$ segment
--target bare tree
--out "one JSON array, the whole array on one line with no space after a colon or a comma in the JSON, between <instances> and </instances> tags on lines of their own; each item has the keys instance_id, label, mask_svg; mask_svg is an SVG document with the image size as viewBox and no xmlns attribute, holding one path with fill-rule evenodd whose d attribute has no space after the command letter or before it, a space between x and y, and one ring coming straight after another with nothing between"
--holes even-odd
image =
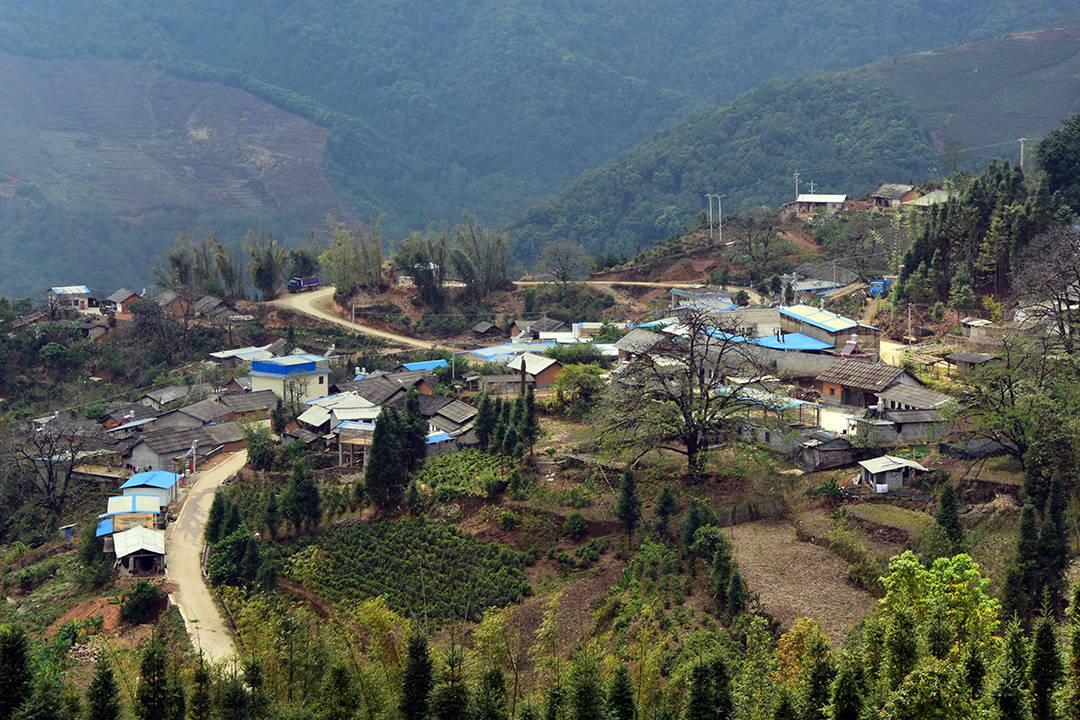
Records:
<instances>
[{"instance_id":1,"label":"bare tree","mask_svg":"<svg viewBox=\"0 0 1080 720\"><path fill-rule=\"evenodd\" d=\"M560 284L565 285L569 282L578 278L588 265L589 259L585 252L577 244L565 241L548 244L541 253L541 259L546 270L553 275Z\"/></svg>"},{"instance_id":2,"label":"bare tree","mask_svg":"<svg viewBox=\"0 0 1080 720\"><path fill-rule=\"evenodd\" d=\"M25 486L38 496L53 513L59 515L71 493L74 471L86 454L85 446L94 433L94 425L63 411L48 419L27 424L6 423L0 434L0 450L11 466L19 468L18 473Z\"/></svg>"},{"instance_id":3,"label":"bare tree","mask_svg":"<svg viewBox=\"0 0 1080 720\"><path fill-rule=\"evenodd\" d=\"M1022 252L1019 259L1019 269L1012 283L1014 291L1025 315L1053 330L1066 352L1071 355L1076 351L1074 336L1080 329L1080 230L1071 226L1055 226L1037 236Z\"/></svg>"},{"instance_id":4,"label":"bare tree","mask_svg":"<svg viewBox=\"0 0 1080 720\"><path fill-rule=\"evenodd\" d=\"M762 210L733 216L725 224L725 231L733 240L737 253L749 272L752 283L756 283L769 276L771 265L792 252L791 244L781 235L782 224L780 212L775 210Z\"/></svg>"},{"instance_id":5,"label":"bare tree","mask_svg":"<svg viewBox=\"0 0 1080 720\"><path fill-rule=\"evenodd\" d=\"M772 371L753 344L737 334L737 329L725 317L696 313L680 318L681 335L656 345L649 351L636 356L615 373L602 402L600 424L606 441L617 447L637 449L639 457L654 449L668 450L688 457L688 479L696 483L704 471L708 447L736 435L756 413L762 423L768 407L760 403L758 391L750 387ZM740 377L739 383L730 382L733 377Z\"/></svg>"}]
</instances>

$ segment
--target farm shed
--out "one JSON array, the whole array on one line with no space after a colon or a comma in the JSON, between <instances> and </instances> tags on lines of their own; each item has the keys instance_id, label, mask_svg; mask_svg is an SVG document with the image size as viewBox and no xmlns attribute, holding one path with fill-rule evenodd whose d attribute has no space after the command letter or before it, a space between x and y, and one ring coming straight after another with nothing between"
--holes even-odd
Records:
<instances>
[{"instance_id":1,"label":"farm shed","mask_svg":"<svg viewBox=\"0 0 1080 720\"><path fill-rule=\"evenodd\" d=\"M926 468L914 461L887 455L859 462L861 469L859 481L873 488L878 493L884 493L899 490L903 487L910 486L912 479L919 473L929 472Z\"/></svg>"}]
</instances>

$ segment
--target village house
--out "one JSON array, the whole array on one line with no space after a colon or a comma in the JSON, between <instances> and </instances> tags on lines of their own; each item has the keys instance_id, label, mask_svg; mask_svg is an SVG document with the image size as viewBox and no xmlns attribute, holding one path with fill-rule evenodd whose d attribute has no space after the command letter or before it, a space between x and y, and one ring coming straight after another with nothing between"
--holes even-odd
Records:
<instances>
[{"instance_id":1,"label":"village house","mask_svg":"<svg viewBox=\"0 0 1080 720\"><path fill-rule=\"evenodd\" d=\"M525 373L533 376L537 387L553 386L556 382L556 375L562 368L562 364L555 359L531 353L527 353L508 362L507 365L513 374L518 375Z\"/></svg>"},{"instance_id":2,"label":"village house","mask_svg":"<svg viewBox=\"0 0 1080 720\"><path fill-rule=\"evenodd\" d=\"M108 498L107 509L105 513L99 516L99 522L95 534L98 538L108 534L123 532L133 527L144 527L150 529L165 529L166 520L157 495L123 495Z\"/></svg>"},{"instance_id":3,"label":"village house","mask_svg":"<svg viewBox=\"0 0 1080 720\"><path fill-rule=\"evenodd\" d=\"M881 330L831 312L804 305L797 305L779 309L781 333L800 333L832 346L837 353L850 354L855 351L870 354L873 359L877 359L880 346ZM851 348L848 344L857 340L857 348Z\"/></svg>"},{"instance_id":4,"label":"village house","mask_svg":"<svg viewBox=\"0 0 1080 720\"><path fill-rule=\"evenodd\" d=\"M108 430L137 421L155 418L158 413L151 408L141 403L131 403L111 411L100 421L104 429Z\"/></svg>"},{"instance_id":5,"label":"village house","mask_svg":"<svg viewBox=\"0 0 1080 720\"><path fill-rule=\"evenodd\" d=\"M893 208L916 199L917 194L912 185L885 183L880 186L872 193L871 198L878 207L887 208Z\"/></svg>"},{"instance_id":6,"label":"village house","mask_svg":"<svg viewBox=\"0 0 1080 720\"><path fill-rule=\"evenodd\" d=\"M276 407L278 400L277 396L272 390L263 390L263 391L233 394L225 394L218 397L216 402L228 409L226 419L228 422L262 420L268 418L272 410Z\"/></svg>"},{"instance_id":7,"label":"village house","mask_svg":"<svg viewBox=\"0 0 1080 720\"><path fill-rule=\"evenodd\" d=\"M121 485L120 489L124 496L151 496L157 499L159 508L164 507L176 501L181 481L181 474L158 470L137 473Z\"/></svg>"},{"instance_id":8,"label":"village house","mask_svg":"<svg viewBox=\"0 0 1080 720\"><path fill-rule=\"evenodd\" d=\"M196 402L164 413L156 417L155 427L194 427L214 423L228 421L229 409L213 398L207 398Z\"/></svg>"},{"instance_id":9,"label":"village house","mask_svg":"<svg viewBox=\"0 0 1080 720\"><path fill-rule=\"evenodd\" d=\"M796 200L784 204L784 212L789 213L794 213L801 216L811 215L820 210L830 214L834 214L843 210L848 196L841 194L808 194L804 193L798 195Z\"/></svg>"},{"instance_id":10,"label":"village house","mask_svg":"<svg viewBox=\"0 0 1080 720\"><path fill-rule=\"evenodd\" d=\"M945 356L944 360L955 368L955 373L963 375L967 375L980 368L985 367L992 361L997 360L995 356L987 354L964 351L958 351Z\"/></svg>"},{"instance_id":11,"label":"village house","mask_svg":"<svg viewBox=\"0 0 1080 720\"><path fill-rule=\"evenodd\" d=\"M75 311L85 311L90 305L91 291L85 286L60 286L50 288L48 292L50 305L59 309Z\"/></svg>"},{"instance_id":12,"label":"village house","mask_svg":"<svg viewBox=\"0 0 1080 720\"><path fill-rule=\"evenodd\" d=\"M296 400L302 402L326 396L329 390L329 358L310 354L298 354L281 357L252 361L251 377L253 393L263 390L272 390L277 396L288 402Z\"/></svg>"},{"instance_id":13,"label":"village house","mask_svg":"<svg viewBox=\"0 0 1080 720\"><path fill-rule=\"evenodd\" d=\"M105 545L106 552L112 551L115 555L122 572L132 575L157 574L165 570L165 532L138 526L121 533L114 534Z\"/></svg>"},{"instance_id":14,"label":"village house","mask_svg":"<svg viewBox=\"0 0 1080 720\"><path fill-rule=\"evenodd\" d=\"M912 479L921 473L929 472L916 461L885 455L871 460L859 461L860 471L859 482L872 488L878 493L894 492L911 485Z\"/></svg>"},{"instance_id":15,"label":"village house","mask_svg":"<svg viewBox=\"0 0 1080 720\"><path fill-rule=\"evenodd\" d=\"M821 401L824 405L842 405L866 408L878 403L878 394L896 384L916 386L922 384L902 367L876 364L857 360L838 359L828 368L818 375L817 381L820 385Z\"/></svg>"},{"instance_id":16,"label":"village house","mask_svg":"<svg viewBox=\"0 0 1080 720\"><path fill-rule=\"evenodd\" d=\"M124 315L130 315L131 309L131 305L142 299L139 293L122 288L107 297L106 302L107 307L117 314Z\"/></svg>"},{"instance_id":17,"label":"village house","mask_svg":"<svg viewBox=\"0 0 1080 720\"><path fill-rule=\"evenodd\" d=\"M496 324L486 321L481 321L471 328L474 335L479 338L490 339L496 339L502 337L502 332Z\"/></svg>"},{"instance_id":18,"label":"village house","mask_svg":"<svg viewBox=\"0 0 1080 720\"><path fill-rule=\"evenodd\" d=\"M570 332L571 328L568 324L559 320L545 316L545 317L532 321L514 320L510 327L510 333L511 337L526 336L534 340L540 340L540 333L547 333Z\"/></svg>"},{"instance_id":19,"label":"village house","mask_svg":"<svg viewBox=\"0 0 1080 720\"><path fill-rule=\"evenodd\" d=\"M166 406L179 400L187 398L190 392L190 386L180 386L168 387L145 394L139 401L142 404L155 410L160 411Z\"/></svg>"}]
</instances>

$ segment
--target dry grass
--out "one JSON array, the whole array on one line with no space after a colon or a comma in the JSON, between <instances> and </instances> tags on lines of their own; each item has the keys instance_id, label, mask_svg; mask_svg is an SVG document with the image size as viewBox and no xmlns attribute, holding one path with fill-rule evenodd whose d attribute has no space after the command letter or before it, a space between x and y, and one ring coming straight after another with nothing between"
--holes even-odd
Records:
<instances>
[{"instance_id":1,"label":"dry grass","mask_svg":"<svg viewBox=\"0 0 1080 720\"><path fill-rule=\"evenodd\" d=\"M752 593L759 593L763 608L787 629L798 617L807 616L816 621L834 644L840 643L855 626L874 609L876 603L870 595L847 584L847 565L828 549L797 540L791 523L761 523L742 524L731 529L736 558L743 578Z\"/></svg>"},{"instance_id":2,"label":"dry grass","mask_svg":"<svg viewBox=\"0 0 1080 720\"><path fill-rule=\"evenodd\" d=\"M933 519L926 514L887 504L865 503L847 507L847 514L868 522L899 529L906 533L912 539L916 538L922 531L933 523Z\"/></svg>"}]
</instances>

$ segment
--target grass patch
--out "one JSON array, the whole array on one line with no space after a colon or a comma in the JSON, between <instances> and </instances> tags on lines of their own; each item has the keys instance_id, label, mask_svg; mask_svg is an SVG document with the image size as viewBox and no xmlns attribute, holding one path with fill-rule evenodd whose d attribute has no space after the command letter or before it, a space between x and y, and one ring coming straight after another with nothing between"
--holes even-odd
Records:
<instances>
[{"instance_id":1,"label":"grass patch","mask_svg":"<svg viewBox=\"0 0 1080 720\"><path fill-rule=\"evenodd\" d=\"M934 522L930 516L922 513L887 504L878 504L862 504L849 506L846 511L849 515L865 521L900 529L907 533L911 538L915 538L924 530Z\"/></svg>"}]
</instances>

